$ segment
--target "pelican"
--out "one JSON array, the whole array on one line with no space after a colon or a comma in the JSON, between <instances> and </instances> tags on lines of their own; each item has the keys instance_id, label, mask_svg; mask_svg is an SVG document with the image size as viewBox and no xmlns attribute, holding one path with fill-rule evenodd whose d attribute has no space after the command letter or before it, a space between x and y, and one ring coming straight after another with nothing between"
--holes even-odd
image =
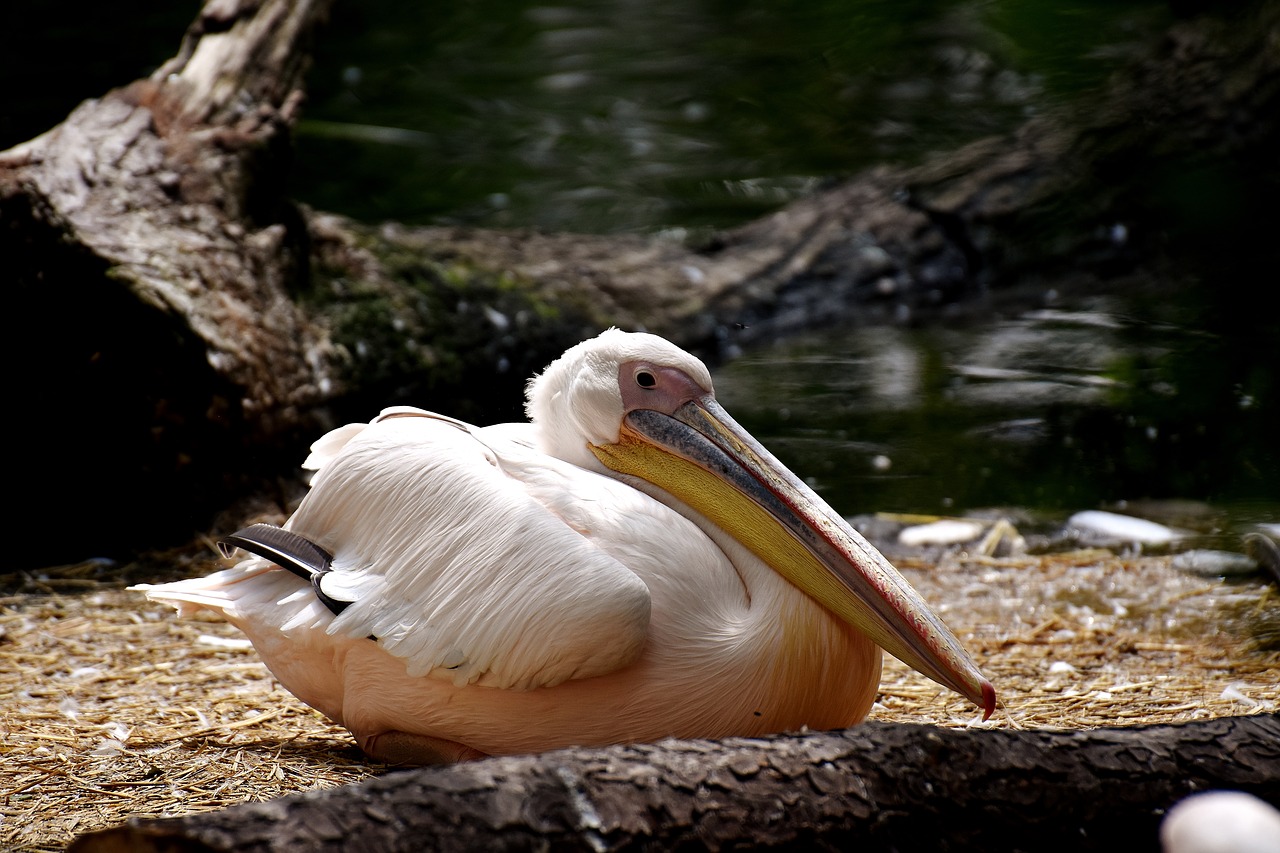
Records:
<instances>
[{"instance_id":1,"label":"pelican","mask_svg":"<svg viewBox=\"0 0 1280 853\"><path fill-rule=\"evenodd\" d=\"M224 540L249 552L238 564L203 578L135 588L186 613L208 608L243 630L278 681L298 698L347 728L368 756L391 764L432 764L564 747L847 727L865 718L877 694L883 649L992 714L996 694L957 639L884 557L717 404L709 371L701 361L660 337L611 329L570 349L527 384L526 423L478 427L413 407L388 408L370 423L345 425L319 438L303 466L315 472L308 493L283 527L253 525Z\"/></svg>"}]
</instances>

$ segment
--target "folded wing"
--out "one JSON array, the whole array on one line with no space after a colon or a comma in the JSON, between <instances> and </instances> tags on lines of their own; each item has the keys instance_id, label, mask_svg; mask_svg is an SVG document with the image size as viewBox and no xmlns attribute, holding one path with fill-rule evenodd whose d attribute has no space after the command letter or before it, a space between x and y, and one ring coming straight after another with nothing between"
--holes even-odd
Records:
<instances>
[{"instance_id":1,"label":"folded wing","mask_svg":"<svg viewBox=\"0 0 1280 853\"><path fill-rule=\"evenodd\" d=\"M532 688L607 673L636 659L647 637L650 611L649 589L634 573L529 492L528 471L545 467L546 475L566 481L588 500L617 488L616 483L537 453L518 437L482 430L416 410L397 410L360 429L344 428L318 443L324 454L311 460L318 469L310 492L286 526L334 556L323 584L329 595L350 603L338 615L323 614L324 630L356 637L374 637L390 652L405 659L410 675L430 675L495 687Z\"/></svg>"}]
</instances>

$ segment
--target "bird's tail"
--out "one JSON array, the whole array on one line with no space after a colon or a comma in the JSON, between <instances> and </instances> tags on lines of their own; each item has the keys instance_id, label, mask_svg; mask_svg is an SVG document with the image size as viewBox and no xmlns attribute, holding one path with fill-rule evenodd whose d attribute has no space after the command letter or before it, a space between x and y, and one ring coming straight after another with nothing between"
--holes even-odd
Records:
<instances>
[{"instance_id":1,"label":"bird's tail","mask_svg":"<svg viewBox=\"0 0 1280 853\"><path fill-rule=\"evenodd\" d=\"M245 583L270 572L278 571L277 567L265 559L253 559L242 562L234 567L202 577L161 584L140 584L128 587L133 591L143 592L148 599L173 605L183 617L204 609L212 610L226 617L238 617L237 603L252 584Z\"/></svg>"}]
</instances>

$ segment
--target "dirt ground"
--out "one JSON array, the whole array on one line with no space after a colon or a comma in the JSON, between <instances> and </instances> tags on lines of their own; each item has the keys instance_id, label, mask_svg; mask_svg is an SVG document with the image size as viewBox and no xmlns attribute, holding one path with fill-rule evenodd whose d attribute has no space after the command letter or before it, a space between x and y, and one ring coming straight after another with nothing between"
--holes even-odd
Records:
<instances>
[{"instance_id":1,"label":"dirt ground","mask_svg":"<svg viewBox=\"0 0 1280 853\"><path fill-rule=\"evenodd\" d=\"M348 735L281 689L240 634L212 618L177 619L171 610L124 589L125 582L97 580L98 567L87 565L44 574L0 577L0 627L0 840L0 849L28 851L60 851L74 836L137 816L174 816L354 782L386 769L363 759ZM939 559L899 559L899 567L956 631L997 688L1001 704L991 721L983 724L973 706L887 657L882 692L871 718L958 727L1071 728L1180 722L1220 716L1276 712L1280 704L1280 593L1262 579L1227 581L1180 573L1166 557L1121 556L1103 549L997 559L952 553ZM208 557L174 557L167 565L127 566L128 581L166 580L215 568L211 551Z\"/></svg>"}]
</instances>

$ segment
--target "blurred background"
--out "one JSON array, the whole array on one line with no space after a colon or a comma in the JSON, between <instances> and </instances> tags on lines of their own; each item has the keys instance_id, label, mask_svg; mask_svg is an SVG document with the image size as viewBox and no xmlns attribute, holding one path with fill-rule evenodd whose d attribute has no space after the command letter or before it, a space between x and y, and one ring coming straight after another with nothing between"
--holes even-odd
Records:
<instances>
[{"instance_id":1,"label":"blurred background","mask_svg":"<svg viewBox=\"0 0 1280 853\"><path fill-rule=\"evenodd\" d=\"M368 221L388 219L412 224L451 223L597 232L725 227L762 214L826 181L881 163L911 163L927 153L1013 128L1032 113L1083 98L1163 30L1173 18L1165 2L861 0L802 2L573 1L552 5L504 0L438 4L389 0L338 3L316 50L295 177L298 197L310 204ZM6 94L0 107L0 150L56 125L80 101L143 76L172 55L200 3L142 0L124 11L101 4L22 4L15 31L35 34L5 47Z\"/></svg>"},{"instance_id":2,"label":"blurred background","mask_svg":"<svg viewBox=\"0 0 1280 853\"><path fill-rule=\"evenodd\" d=\"M391 0L337 1L331 25L322 35L297 145L293 195L307 204L363 220L606 233L661 232L691 236L744 223L823 185L880 164L908 165L973 140L1011 130L1040 112L1086 106L1113 72L1150 47L1178 13L1166 2L1075 0L720 2L520 2L493 0L440 4ZM1002 506L1051 523L1076 510L1115 505L1175 523L1224 532L1280 517L1280 323L1273 305L1276 273L1233 262L1232 235L1265 233L1277 176L1210 171L1159 175L1151 182L1152 204L1166 212L1169 240L1195 244L1194 286L1167 293L1040 294L1020 308L964 320L821 331L745 353L715 369L718 391L730 411L844 512L951 513ZM0 150L55 126L78 102L145 75L173 54L199 3L149 0L122 8L108 4L22 4L15 38L1 56Z\"/></svg>"}]
</instances>

